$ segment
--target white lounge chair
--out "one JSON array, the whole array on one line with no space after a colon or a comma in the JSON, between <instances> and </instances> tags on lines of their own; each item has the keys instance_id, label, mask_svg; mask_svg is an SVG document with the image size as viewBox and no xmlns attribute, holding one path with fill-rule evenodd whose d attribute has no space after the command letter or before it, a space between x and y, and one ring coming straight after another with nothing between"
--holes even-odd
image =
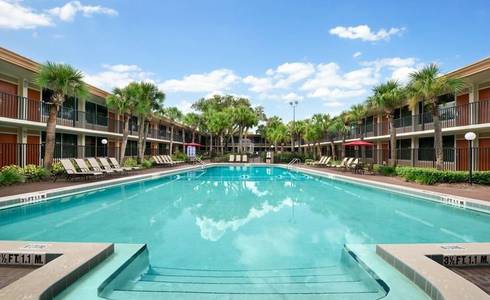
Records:
<instances>
[{"instance_id":1,"label":"white lounge chair","mask_svg":"<svg viewBox=\"0 0 490 300\"><path fill-rule=\"evenodd\" d=\"M241 158L241 162L248 163L248 156L246 155L242 155Z\"/></svg>"},{"instance_id":2,"label":"white lounge chair","mask_svg":"<svg viewBox=\"0 0 490 300\"><path fill-rule=\"evenodd\" d=\"M329 155L323 162L316 164L315 165L323 167L329 166L330 164L330 162L332 158Z\"/></svg>"},{"instance_id":3,"label":"white lounge chair","mask_svg":"<svg viewBox=\"0 0 490 300\"><path fill-rule=\"evenodd\" d=\"M234 154L230 154L229 156L229 160L230 164L231 162L235 162L235 155Z\"/></svg>"},{"instance_id":4,"label":"white lounge chair","mask_svg":"<svg viewBox=\"0 0 490 300\"><path fill-rule=\"evenodd\" d=\"M116 172L123 172L126 171L122 168L112 168L109 163L107 159L102 157L98 159L99 160L104 170L112 170Z\"/></svg>"},{"instance_id":5,"label":"white lounge chair","mask_svg":"<svg viewBox=\"0 0 490 300\"><path fill-rule=\"evenodd\" d=\"M94 171L106 173L114 173L114 171L112 170L106 170L102 168L101 167L97 161L96 158L92 157L91 158L87 158L88 163L93 170ZM80 166L80 165L76 159L77 164Z\"/></svg>"},{"instance_id":6,"label":"white lounge chair","mask_svg":"<svg viewBox=\"0 0 490 300\"><path fill-rule=\"evenodd\" d=\"M327 158L326 156L321 156L320 160L307 163L305 164L310 165L318 165L324 163Z\"/></svg>"},{"instance_id":7,"label":"white lounge chair","mask_svg":"<svg viewBox=\"0 0 490 300\"><path fill-rule=\"evenodd\" d=\"M157 165L158 166L169 166L173 164L166 162L168 161L163 160L162 156L154 156L152 157L153 159Z\"/></svg>"},{"instance_id":8,"label":"white lounge chair","mask_svg":"<svg viewBox=\"0 0 490 300\"><path fill-rule=\"evenodd\" d=\"M109 160L113 167L117 169L121 169L121 168L128 171L131 170L137 170L142 168L138 166L132 167L121 167L119 163L116 158L112 157L109 157Z\"/></svg>"},{"instance_id":9,"label":"white lounge chair","mask_svg":"<svg viewBox=\"0 0 490 300\"><path fill-rule=\"evenodd\" d=\"M60 162L65 170L67 178L68 179L72 178L73 177L83 177L87 178L91 176L98 176L103 174L102 172L84 171L78 171L69 159L60 159Z\"/></svg>"},{"instance_id":10,"label":"white lounge chair","mask_svg":"<svg viewBox=\"0 0 490 300\"><path fill-rule=\"evenodd\" d=\"M333 167L340 168L338 167L343 167L345 164L350 158L346 157L344 157L344 158L339 164L333 165L331 166Z\"/></svg>"},{"instance_id":11,"label":"white lounge chair","mask_svg":"<svg viewBox=\"0 0 490 300\"><path fill-rule=\"evenodd\" d=\"M182 160L173 160L171 156L169 155L165 155L163 156L167 158L167 162L168 161L175 164L181 164L186 162Z\"/></svg>"}]
</instances>

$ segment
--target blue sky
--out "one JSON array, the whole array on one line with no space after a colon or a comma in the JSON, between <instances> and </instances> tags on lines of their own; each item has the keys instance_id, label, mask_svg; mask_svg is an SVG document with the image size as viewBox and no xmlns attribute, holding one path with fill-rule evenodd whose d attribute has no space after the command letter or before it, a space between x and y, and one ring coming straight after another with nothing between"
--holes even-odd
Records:
<instances>
[{"instance_id":1,"label":"blue sky","mask_svg":"<svg viewBox=\"0 0 490 300\"><path fill-rule=\"evenodd\" d=\"M488 23L490 12L487 1L399 1L150 1L56 1L0 0L0 45L40 62L48 60L69 63L82 70L88 82L109 91L132 80L147 80L157 83L167 95L166 104L189 112L191 103L199 98L218 93L246 96L256 105L262 105L268 115L278 115L286 121L292 119L292 111L287 102L298 99L297 118L306 118L317 112L337 113L366 98L372 86L390 78L406 81L408 74L430 62L437 62L444 73L490 55L490 41L488 37Z\"/></svg>"}]
</instances>

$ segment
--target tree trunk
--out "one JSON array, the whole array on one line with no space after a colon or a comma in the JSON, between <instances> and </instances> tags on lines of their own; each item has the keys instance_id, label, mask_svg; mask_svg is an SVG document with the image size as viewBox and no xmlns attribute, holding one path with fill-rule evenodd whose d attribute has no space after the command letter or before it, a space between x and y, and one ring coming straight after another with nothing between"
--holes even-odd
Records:
<instances>
[{"instance_id":1,"label":"tree trunk","mask_svg":"<svg viewBox=\"0 0 490 300\"><path fill-rule=\"evenodd\" d=\"M129 118L126 114L122 117L124 118L123 123L123 137L120 152L121 150L119 163L122 164L125 156L125 152L126 150L129 132Z\"/></svg>"},{"instance_id":2,"label":"tree trunk","mask_svg":"<svg viewBox=\"0 0 490 300\"><path fill-rule=\"evenodd\" d=\"M331 140L331 150L332 158L335 162L336 158L336 155L334 142L335 141Z\"/></svg>"},{"instance_id":3,"label":"tree trunk","mask_svg":"<svg viewBox=\"0 0 490 300\"><path fill-rule=\"evenodd\" d=\"M235 153L235 145L234 136L232 133L231 137L232 149L232 153Z\"/></svg>"},{"instance_id":4,"label":"tree trunk","mask_svg":"<svg viewBox=\"0 0 490 300\"><path fill-rule=\"evenodd\" d=\"M388 117L390 125L390 137L391 157L391 161L390 165L395 168L397 164L397 156L396 137L396 129L395 124L394 117L391 113Z\"/></svg>"},{"instance_id":5,"label":"tree trunk","mask_svg":"<svg viewBox=\"0 0 490 300\"><path fill-rule=\"evenodd\" d=\"M224 141L223 134L221 134L220 137L221 154L222 157L224 154Z\"/></svg>"},{"instance_id":6,"label":"tree trunk","mask_svg":"<svg viewBox=\"0 0 490 300\"><path fill-rule=\"evenodd\" d=\"M141 116L139 116L138 119L139 123L138 130L138 162L141 163L143 159L144 153L144 146L143 139L144 141L145 122L145 118Z\"/></svg>"},{"instance_id":7,"label":"tree trunk","mask_svg":"<svg viewBox=\"0 0 490 300\"><path fill-rule=\"evenodd\" d=\"M210 147L209 152L211 157L212 157L213 147L213 134L210 134Z\"/></svg>"},{"instance_id":8,"label":"tree trunk","mask_svg":"<svg viewBox=\"0 0 490 300\"><path fill-rule=\"evenodd\" d=\"M439 170L444 170L443 151L442 130L441 127L439 115L439 110L437 107L437 105L433 104L432 107L432 114L434 130L434 143L436 158L436 168Z\"/></svg>"},{"instance_id":9,"label":"tree trunk","mask_svg":"<svg viewBox=\"0 0 490 300\"><path fill-rule=\"evenodd\" d=\"M170 144L169 154L172 155L173 153L173 148L174 132L174 127L172 124L171 129Z\"/></svg>"},{"instance_id":10,"label":"tree trunk","mask_svg":"<svg viewBox=\"0 0 490 300\"><path fill-rule=\"evenodd\" d=\"M195 133L196 133L194 129L192 129L192 143L196 142L195 141Z\"/></svg>"},{"instance_id":11,"label":"tree trunk","mask_svg":"<svg viewBox=\"0 0 490 300\"><path fill-rule=\"evenodd\" d=\"M342 158L343 160L346 156L346 152L344 144L345 144L345 136L343 136L341 150L343 151L341 151Z\"/></svg>"},{"instance_id":12,"label":"tree trunk","mask_svg":"<svg viewBox=\"0 0 490 300\"><path fill-rule=\"evenodd\" d=\"M45 149L44 164L45 168L50 169L53 163L54 150L55 146L56 129L56 125L57 117L59 106L54 104L53 103L50 107L49 113L46 130L46 142Z\"/></svg>"},{"instance_id":13,"label":"tree trunk","mask_svg":"<svg viewBox=\"0 0 490 300\"><path fill-rule=\"evenodd\" d=\"M321 152L320 142L317 142L317 155L318 159L320 158L322 153Z\"/></svg>"}]
</instances>

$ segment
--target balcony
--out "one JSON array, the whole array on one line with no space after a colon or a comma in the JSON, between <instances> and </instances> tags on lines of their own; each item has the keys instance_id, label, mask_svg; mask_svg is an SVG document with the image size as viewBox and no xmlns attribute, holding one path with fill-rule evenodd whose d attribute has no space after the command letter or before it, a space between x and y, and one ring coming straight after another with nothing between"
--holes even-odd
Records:
<instances>
[{"instance_id":1,"label":"balcony","mask_svg":"<svg viewBox=\"0 0 490 300\"><path fill-rule=\"evenodd\" d=\"M454 106L440 109L439 112L440 123L442 128L448 128L480 124L490 123L490 99L489 99L467 104ZM434 130L433 119L431 112L423 112L425 113L407 116L395 119L394 123L397 133L406 133L430 130ZM384 118L381 122L377 122L363 125L353 125L344 139L355 139L363 137L376 137L390 134L388 119ZM338 135L333 138L336 140L342 140L342 136ZM324 141L327 142L326 138Z\"/></svg>"},{"instance_id":2,"label":"balcony","mask_svg":"<svg viewBox=\"0 0 490 300\"><path fill-rule=\"evenodd\" d=\"M0 117L44 123L48 121L50 104L42 101L0 92ZM89 113L71 108L62 107L58 113L56 121L57 125L101 131L122 134L124 125L122 120L115 119L108 116L94 113ZM171 135L161 131L149 131L149 137L169 140ZM134 122L130 122L129 131L130 135L138 135L138 125ZM182 135L174 135L174 141L182 142Z\"/></svg>"}]
</instances>

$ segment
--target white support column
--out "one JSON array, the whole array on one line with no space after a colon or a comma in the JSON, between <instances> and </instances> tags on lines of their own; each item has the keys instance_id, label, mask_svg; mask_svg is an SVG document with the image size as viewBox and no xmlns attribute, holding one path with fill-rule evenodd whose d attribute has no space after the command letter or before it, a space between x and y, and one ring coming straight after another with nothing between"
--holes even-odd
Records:
<instances>
[{"instance_id":1,"label":"white support column","mask_svg":"<svg viewBox=\"0 0 490 300\"><path fill-rule=\"evenodd\" d=\"M77 148L78 153L77 153L80 158L84 158L85 156L85 134L79 134L77 138Z\"/></svg>"},{"instance_id":2,"label":"white support column","mask_svg":"<svg viewBox=\"0 0 490 300\"><path fill-rule=\"evenodd\" d=\"M479 101L478 96L478 84L471 84L469 88L469 93L470 113L470 124L477 124L478 122L478 103L475 103Z\"/></svg>"},{"instance_id":3,"label":"white support column","mask_svg":"<svg viewBox=\"0 0 490 300\"><path fill-rule=\"evenodd\" d=\"M24 78L20 78L19 81L19 96L23 97L19 101L20 104L18 110L19 108L19 117L24 120L27 119L27 109L28 101L26 100L28 96L28 89L29 83L28 85L28 80Z\"/></svg>"},{"instance_id":4,"label":"white support column","mask_svg":"<svg viewBox=\"0 0 490 300\"><path fill-rule=\"evenodd\" d=\"M416 137L412 137L411 140L411 163L412 167L416 165L418 157L416 149L418 148L418 138Z\"/></svg>"},{"instance_id":5,"label":"white support column","mask_svg":"<svg viewBox=\"0 0 490 300\"><path fill-rule=\"evenodd\" d=\"M17 143L19 144L17 156L18 158L18 162L21 166L25 166L27 162L27 146L26 148L27 140L27 129L23 127L21 127L17 129Z\"/></svg>"}]
</instances>

